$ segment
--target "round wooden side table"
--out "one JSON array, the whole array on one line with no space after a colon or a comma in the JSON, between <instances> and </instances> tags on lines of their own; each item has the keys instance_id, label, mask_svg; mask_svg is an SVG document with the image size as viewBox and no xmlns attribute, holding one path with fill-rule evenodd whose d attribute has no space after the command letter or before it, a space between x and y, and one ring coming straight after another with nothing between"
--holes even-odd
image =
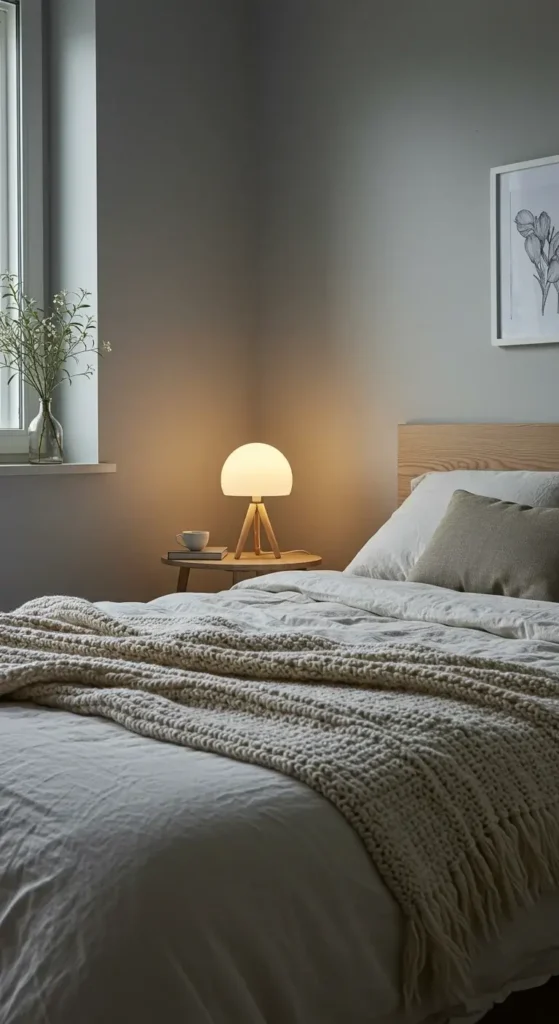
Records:
<instances>
[{"instance_id":1,"label":"round wooden side table","mask_svg":"<svg viewBox=\"0 0 559 1024\"><path fill-rule=\"evenodd\" d=\"M233 553L228 553L222 560L187 559L170 559L162 557L162 563L178 568L179 572L177 584L177 592L185 592L187 588L191 570L218 571L224 571L231 574L233 585L247 574L261 575L276 571L307 570L319 566L322 561L322 557L305 551L298 550L282 552L280 559L276 558L270 551L257 556L251 552L243 553L239 559L234 558Z\"/></svg>"}]
</instances>

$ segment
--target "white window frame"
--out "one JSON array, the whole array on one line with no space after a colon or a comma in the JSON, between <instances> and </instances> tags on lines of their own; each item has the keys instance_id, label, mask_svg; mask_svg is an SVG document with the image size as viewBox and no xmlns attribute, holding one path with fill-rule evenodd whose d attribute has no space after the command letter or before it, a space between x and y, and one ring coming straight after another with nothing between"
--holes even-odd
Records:
<instances>
[{"instance_id":1,"label":"white window frame","mask_svg":"<svg viewBox=\"0 0 559 1024\"><path fill-rule=\"evenodd\" d=\"M18 49L17 66L8 65L7 80L0 83L0 128L5 121L7 106L3 89L10 88L17 90L18 118L8 118L7 131L8 151L4 154L0 140L0 165L8 175L8 190L2 190L0 202L9 207L4 213L9 219L8 237L0 248L0 270L8 269L22 278L26 293L34 297L42 305L44 301L44 265L45 247L44 224L44 194L45 190L43 68L43 0L0 0L0 20L4 14L4 27L0 34L0 47L6 47L5 53L13 52L13 32L17 33ZM32 413L29 407L27 389L13 382L10 386L19 422L10 428L0 428L0 458L23 454L28 451L27 426ZM6 371L0 371L6 383Z\"/></svg>"}]
</instances>

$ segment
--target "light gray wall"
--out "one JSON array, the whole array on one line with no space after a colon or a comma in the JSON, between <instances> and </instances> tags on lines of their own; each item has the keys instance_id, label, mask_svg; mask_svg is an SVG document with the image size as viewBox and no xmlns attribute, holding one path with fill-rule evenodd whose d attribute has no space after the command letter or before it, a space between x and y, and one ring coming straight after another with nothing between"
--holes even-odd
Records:
<instances>
[{"instance_id":1,"label":"light gray wall","mask_svg":"<svg viewBox=\"0 0 559 1024\"><path fill-rule=\"evenodd\" d=\"M5 608L40 592L66 591L90 597L145 598L172 588L173 580L157 561L177 528L209 525L214 541L234 542L244 502L223 497L219 490L219 466L233 446L258 437L280 447L291 460L296 478L293 497L268 502L282 545L322 550L328 564L339 568L390 511L395 501L396 423L405 420L557 420L558 412L559 348L492 350L489 344L488 174L490 166L559 152L557 37L559 10L555 0L400 0L238 0L164 0L155 8L145 0L97 0L97 44L99 309L102 334L113 342L114 354L100 365L100 455L119 464L116 477L0 479L0 605ZM192 367L206 371L207 384L193 383ZM50 0L60 14L68 0ZM75 0L87 10L94 0Z\"/></svg>"},{"instance_id":2,"label":"light gray wall","mask_svg":"<svg viewBox=\"0 0 559 1024\"><path fill-rule=\"evenodd\" d=\"M559 152L558 65L559 6L555 0L326 0L263 0L255 5L259 15L261 184L260 239L261 295L259 329L263 439L278 445L292 461L295 477L294 497L270 502L283 546L307 546L324 552L331 566L340 568L395 505L396 423L408 420L556 420L559 416L559 347L498 350L490 348L489 233L489 167Z\"/></svg>"},{"instance_id":3,"label":"light gray wall","mask_svg":"<svg viewBox=\"0 0 559 1024\"><path fill-rule=\"evenodd\" d=\"M111 340L114 351L100 369L100 458L118 463L115 477L0 478L0 606L6 608L38 593L69 592L92 598L144 599L174 588L174 571L160 566L158 560L178 529L209 525L215 541L233 542L239 515L237 502L225 499L219 490L219 469L230 449L249 439L251 413L246 372L249 342L247 161L247 37L243 6L226 0L162 0L155 6L145 0L97 0L97 42L99 310L102 334ZM196 382L193 371L204 374L205 384ZM51 0L55 8L66 0Z\"/></svg>"}]
</instances>

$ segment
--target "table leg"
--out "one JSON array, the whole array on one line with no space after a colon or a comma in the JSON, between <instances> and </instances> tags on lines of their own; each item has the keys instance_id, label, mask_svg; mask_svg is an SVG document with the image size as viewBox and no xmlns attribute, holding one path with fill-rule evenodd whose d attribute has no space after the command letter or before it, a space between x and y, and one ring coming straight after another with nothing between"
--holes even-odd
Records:
<instances>
[{"instance_id":1,"label":"table leg","mask_svg":"<svg viewBox=\"0 0 559 1024\"><path fill-rule=\"evenodd\" d=\"M181 593L186 591L187 589L190 572L190 568L182 567L179 570L177 585L177 593Z\"/></svg>"},{"instance_id":2,"label":"table leg","mask_svg":"<svg viewBox=\"0 0 559 1024\"><path fill-rule=\"evenodd\" d=\"M240 571L237 571L232 573L233 581L233 585L234 585L239 582L242 578L244 574Z\"/></svg>"}]
</instances>

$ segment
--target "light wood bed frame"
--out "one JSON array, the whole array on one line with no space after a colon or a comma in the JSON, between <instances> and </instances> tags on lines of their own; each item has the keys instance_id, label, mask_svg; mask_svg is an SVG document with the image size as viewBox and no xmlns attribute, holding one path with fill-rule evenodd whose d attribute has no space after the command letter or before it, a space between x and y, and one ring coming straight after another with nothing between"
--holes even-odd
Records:
<instances>
[{"instance_id":1,"label":"light wood bed frame","mask_svg":"<svg viewBox=\"0 0 559 1024\"><path fill-rule=\"evenodd\" d=\"M401 424L398 428L398 505L409 495L411 479L427 472L457 469L559 471L559 424L502 424L498 423L480 424L449 423L445 424Z\"/></svg>"}]
</instances>

